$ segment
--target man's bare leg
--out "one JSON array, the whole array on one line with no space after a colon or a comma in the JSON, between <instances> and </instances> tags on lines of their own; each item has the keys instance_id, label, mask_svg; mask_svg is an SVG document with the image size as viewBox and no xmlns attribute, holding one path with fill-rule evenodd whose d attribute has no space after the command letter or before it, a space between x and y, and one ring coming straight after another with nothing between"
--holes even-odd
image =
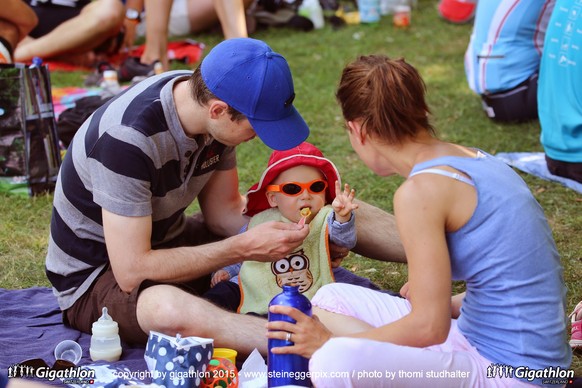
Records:
<instances>
[{"instance_id":1,"label":"man's bare leg","mask_svg":"<svg viewBox=\"0 0 582 388\"><path fill-rule=\"evenodd\" d=\"M363 256L378 260L405 263L406 258L402 244L397 230L396 221L394 216L376 207L361 201L357 201L359 207L357 211L356 221L357 235L357 244L353 251Z\"/></svg>"},{"instance_id":2,"label":"man's bare leg","mask_svg":"<svg viewBox=\"0 0 582 388\"><path fill-rule=\"evenodd\" d=\"M146 38L144 51L140 59L141 63L149 65L158 60L161 62L164 70L169 70L169 61L167 56L168 38L168 28L173 0L145 0L145 7L148 15L146 23Z\"/></svg>"},{"instance_id":3,"label":"man's bare leg","mask_svg":"<svg viewBox=\"0 0 582 388\"><path fill-rule=\"evenodd\" d=\"M124 8L122 3L117 0L97 0L84 7L79 15L63 23L46 35L36 39L28 38L19 44L14 53L15 61L23 62L31 60L35 56L46 58L61 56L68 53L75 54L88 52L119 32L124 16Z\"/></svg>"},{"instance_id":4,"label":"man's bare leg","mask_svg":"<svg viewBox=\"0 0 582 388\"><path fill-rule=\"evenodd\" d=\"M143 290L139 296L137 306L137 319L143 331L147 333L151 330L174 336L179 333L183 336L197 336L207 338L214 338L214 347L227 347L237 350L240 354L245 356L249 354L256 348L263 354L267 354L266 320L255 316L228 312L199 297L194 296L171 285L157 285Z\"/></svg>"}]
</instances>

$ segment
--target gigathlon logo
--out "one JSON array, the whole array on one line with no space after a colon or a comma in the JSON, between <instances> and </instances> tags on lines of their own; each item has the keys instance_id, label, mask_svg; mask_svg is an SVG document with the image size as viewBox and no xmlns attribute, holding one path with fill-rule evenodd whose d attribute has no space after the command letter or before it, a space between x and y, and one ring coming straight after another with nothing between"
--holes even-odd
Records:
<instances>
[{"instance_id":1,"label":"gigathlon logo","mask_svg":"<svg viewBox=\"0 0 582 388\"><path fill-rule=\"evenodd\" d=\"M93 384L95 377L95 371L91 369L80 367L68 361L62 360L57 360L51 368L43 359L34 359L15 364L8 367L8 378L31 378L52 381L60 380L63 384Z\"/></svg>"}]
</instances>

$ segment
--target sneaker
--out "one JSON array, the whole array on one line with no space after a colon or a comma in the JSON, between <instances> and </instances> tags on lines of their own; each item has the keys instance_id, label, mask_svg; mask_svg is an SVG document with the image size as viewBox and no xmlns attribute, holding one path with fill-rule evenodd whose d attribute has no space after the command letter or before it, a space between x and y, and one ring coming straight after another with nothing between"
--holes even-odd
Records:
<instances>
[{"instance_id":1,"label":"sneaker","mask_svg":"<svg viewBox=\"0 0 582 388\"><path fill-rule=\"evenodd\" d=\"M103 73L107 70L116 70L109 62L103 61L97 64L95 72L87 76L84 81L84 85L87 87L99 87L103 81Z\"/></svg>"},{"instance_id":2,"label":"sneaker","mask_svg":"<svg viewBox=\"0 0 582 388\"><path fill-rule=\"evenodd\" d=\"M570 346L573 348L577 348L582 347L582 301L576 305L574 311L570 314L571 320L571 333Z\"/></svg>"},{"instance_id":3,"label":"sneaker","mask_svg":"<svg viewBox=\"0 0 582 388\"><path fill-rule=\"evenodd\" d=\"M152 62L154 63L148 65L141 63L138 57L127 57L121 65L118 72L118 78L120 82L134 81L134 78L140 80L156 74L156 70L160 67L161 63L158 61Z\"/></svg>"}]
</instances>

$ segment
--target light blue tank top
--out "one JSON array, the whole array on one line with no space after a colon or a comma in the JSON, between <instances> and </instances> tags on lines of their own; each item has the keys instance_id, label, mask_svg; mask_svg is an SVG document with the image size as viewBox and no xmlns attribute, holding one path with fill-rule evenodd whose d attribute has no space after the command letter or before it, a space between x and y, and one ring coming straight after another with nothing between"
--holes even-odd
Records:
<instances>
[{"instance_id":1,"label":"light blue tank top","mask_svg":"<svg viewBox=\"0 0 582 388\"><path fill-rule=\"evenodd\" d=\"M548 366L569 368L571 360L571 351L567 341L565 303L565 289L560 259L548 224L542 209L523 180L506 164L492 156L481 151L478 158L442 157L418 164L413 168L411 175L435 166L450 166L469 176L477 192L477 206L470 220L458 231L447 234L453 279L466 281L466 294L457 326L479 353L490 361L516 367L526 366L532 369L542 369Z\"/></svg>"}]
</instances>

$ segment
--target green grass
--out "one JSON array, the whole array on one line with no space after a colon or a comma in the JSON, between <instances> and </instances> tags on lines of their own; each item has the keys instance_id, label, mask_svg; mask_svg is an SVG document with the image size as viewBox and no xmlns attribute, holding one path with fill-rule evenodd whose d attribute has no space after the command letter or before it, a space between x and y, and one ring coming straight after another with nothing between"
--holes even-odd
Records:
<instances>
[{"instance_id":1,"label":"green grass","mask_svg":"<svg viewBox=\"0 0 582 388\"><path fill-rule=\"evenodd\" d=\"M328 26L321 30L306 33L283 29L256 32L253 37L264 40L275 50L285 55L293 72L296 91L295 104L313 130L309 140L319 146L325 154L337 164L343 178L357 189L359 198L387 210L392 211L392 195L403 179L397 177L381 178L374 176L358 159L349 144L334 94L341 70L346 63L363 54L378 53L394 57L404 57L419 69L427 84L429 101L433 115L433 123L443 139L480 148L490 153L520 151L542 151L539 141L540 128L537 122L519 125L501 125L491 122L482 111L479 98L469 90L464 74L463 57L470 35L471 26L447 24L438 18L435 1L420 0L418 8L414 9L411 29L403 30L394 28L389 17L384 17L378 26L350 26L334 31ZM25 198L0 196L0 287L11 289L49 285L43 272L51 208L51 196ZM557 184L521 174L543 208L552 228L564 268L564 276L568 289L568 313L582 297L582 195ZM378 262L352 255L345 263L346 267L372 279L386 288L397 290L406 280L406 266L397 264ZM270 152L263 144L256 140L239 146L238 156L240 168L241 191L245 191L260 176ZM55 72L52 76L53 86L82 85L83 73ZM217 33L192 36L207 45L206 52L222 39ZM573 363L577 375L582 375L582 358L576 356Z\"/></svg>"}]
</instances>

